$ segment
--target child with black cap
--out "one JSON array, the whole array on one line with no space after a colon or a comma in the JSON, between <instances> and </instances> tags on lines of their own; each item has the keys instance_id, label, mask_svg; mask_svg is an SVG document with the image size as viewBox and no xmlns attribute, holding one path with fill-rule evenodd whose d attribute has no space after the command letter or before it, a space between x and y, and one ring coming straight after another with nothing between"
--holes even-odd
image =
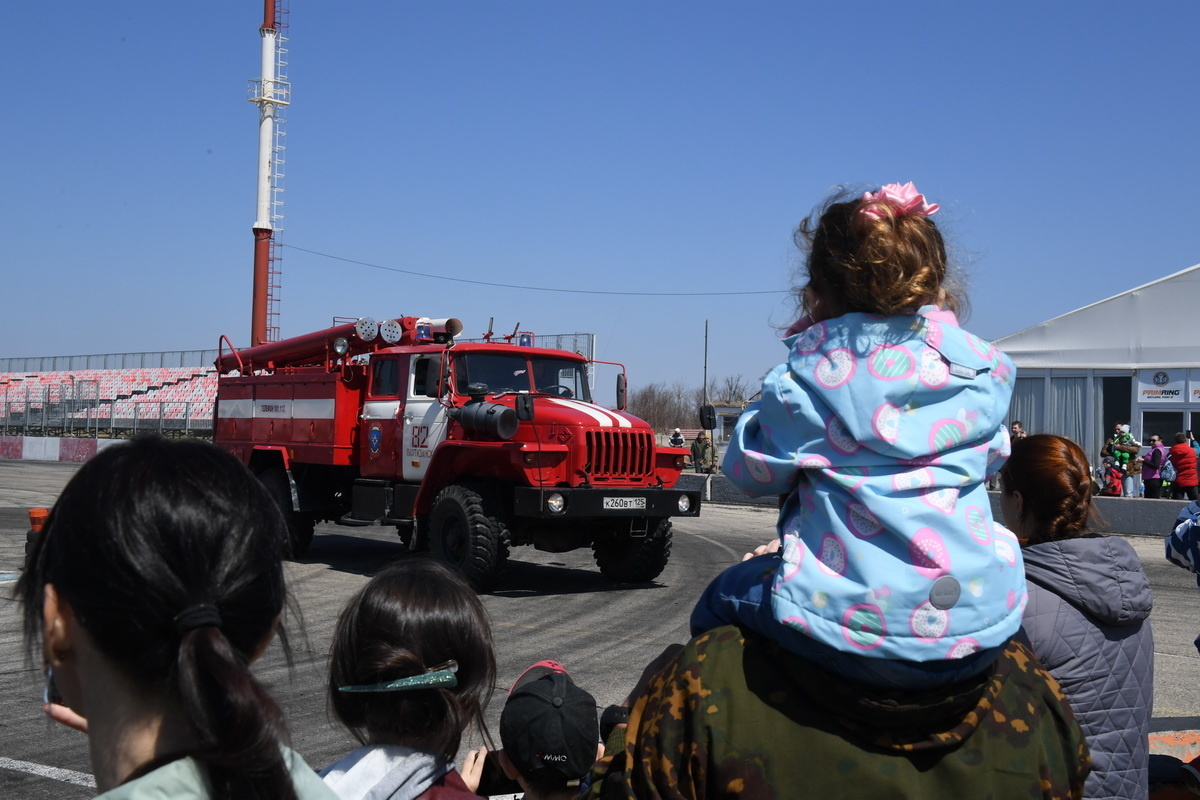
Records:
<instances>
[{"instance_id":1,"label":"child with black cap","mask_svg":"<svg viewBox=\"0 0 1200 800\"><path fill-rule=\"evenodd\" d=\"M525 670L510 689L500 719L500 737L503 748L495 756L501 769L508 778L517 782L525 793L525 800L575 800L585 787L584 782L596 761L603 753L594 697L576 685L563 666L553 661L542 661ZM487 754L486 748L469 753L462 774L469 787L476 785Z\"/></svg>"}]
</instances>

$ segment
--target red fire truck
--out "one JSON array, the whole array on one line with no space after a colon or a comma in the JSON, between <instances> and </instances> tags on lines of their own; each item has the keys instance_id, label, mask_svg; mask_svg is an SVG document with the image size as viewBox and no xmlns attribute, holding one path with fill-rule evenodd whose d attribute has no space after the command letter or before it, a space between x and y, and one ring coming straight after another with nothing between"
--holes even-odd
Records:
<instances>
[{"instance_id":1,"label":"red fire truck","mask_svg":"<svg viewBox=\"0 0 1200 800\"><path fill-rule=\"evenodd\" d=\"M236 351L222 338L215 420L215 441L239 457L271 491L288 518L291 553L301 555L308 549L317 520L347 525L394 525L410 549L427 550L464 573L482 591L492 586L503 568L511 546L526 545L556 553L591 545L601 572L616 582L644 582L655 578L667 564L671 543L671 517L699 515L700 492L674 489L685 462L686 450L658 446L647 423L625 412L625 373L617 363L617 411L592 403L588 359L572 352L535 347L533 335L518 334L477 342L454 342L463 325L457 320L402 317L379 323L365 318L294 338Z\"/></svg>"}]
</instances>

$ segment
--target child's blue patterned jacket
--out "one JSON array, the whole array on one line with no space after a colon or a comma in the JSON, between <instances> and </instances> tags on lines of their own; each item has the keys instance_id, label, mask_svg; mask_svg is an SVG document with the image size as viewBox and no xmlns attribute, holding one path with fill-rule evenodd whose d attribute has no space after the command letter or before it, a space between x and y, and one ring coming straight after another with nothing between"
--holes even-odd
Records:
<instances>
[{"instance_id":1,"label":"child's blue patterned jacket","mask_svg":"<svg viewBox=\"0 0 1200 800\"><path fill-rule=\"evenodd\" d=\"M1009 438L1001 422L1007 413L1015 375L1013 362L995 347L960 329L953 314L927 305L916 315L881 316L853 313L813 325L785 340L791 351L788 360L766 376L761 400L749 407L739 420L723 462L723 473L748 493L788 495L778 522L784 557L773 583L772 607L776 619L838 649L874 657L926 661L957 658L1003 644L1018 628L1027 593L1017 538L993 521L984 483L1009 455Z\"/></svg>"}]
</instances>

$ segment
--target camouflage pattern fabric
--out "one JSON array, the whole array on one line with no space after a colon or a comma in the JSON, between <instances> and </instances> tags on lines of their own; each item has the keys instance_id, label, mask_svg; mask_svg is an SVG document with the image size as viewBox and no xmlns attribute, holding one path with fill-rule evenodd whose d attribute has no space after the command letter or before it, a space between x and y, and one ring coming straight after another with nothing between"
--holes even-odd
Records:
<instances>
[{"instance_id":1,"label":"camouflage pattern fabric","mask_svg":"<svg viewBox=\"0 0 1200 800\"><path fill-rule=\"evenodd\" d=\"M1084 737L1058 685L1025 645L1011 640L990 672L950 689L922 693L871 689L848 683L760 637L728 625L694 638L651 682L632 708L627 731L618 727L608 741L607 755L596 765L589 798L816 798L823 800L842 798L1079 798L1090 763Z\"/></svg>"}]
</instances>

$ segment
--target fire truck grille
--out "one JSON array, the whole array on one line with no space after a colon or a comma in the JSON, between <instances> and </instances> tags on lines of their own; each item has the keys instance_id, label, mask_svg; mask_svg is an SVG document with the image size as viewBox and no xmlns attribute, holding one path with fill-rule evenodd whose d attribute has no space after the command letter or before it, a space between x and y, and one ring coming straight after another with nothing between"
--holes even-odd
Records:
<instances>
[{"instance_id":1,"label":"fire truck grille","mask_svg":"<svg viewBox=\"0 0 1200 800\"><path fill-rule=\"evenodd\" d=\"M586 469L592 480L647 479L652 475L655 444L652 434L645 432L614 430L595 430L586 432L587 456Z\"/></svg>"}]
</instances>

